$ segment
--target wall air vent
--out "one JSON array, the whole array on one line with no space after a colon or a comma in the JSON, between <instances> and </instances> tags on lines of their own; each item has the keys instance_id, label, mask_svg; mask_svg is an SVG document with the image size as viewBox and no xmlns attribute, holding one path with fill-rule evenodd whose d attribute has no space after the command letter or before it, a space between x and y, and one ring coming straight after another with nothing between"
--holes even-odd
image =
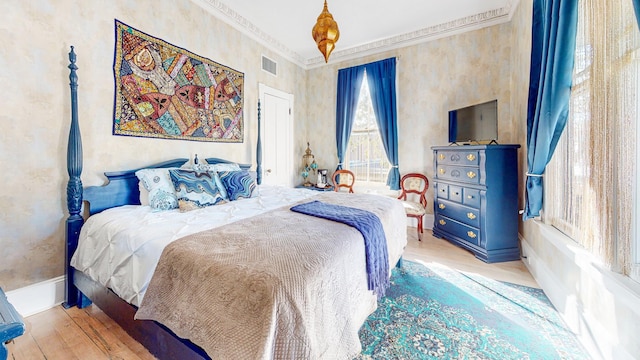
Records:
<instances>
[{"instance_id":1,"label":"wall air vent","mask_svg":"<svg viewBox=\"0 0 640 360\"><path fill-rule=\"evenodd\" d=\"M263 55L262 58L262 70L263 70L275 76L277 76L277 63L273 60L270 59Z\"/></svg>"}]
</instances>

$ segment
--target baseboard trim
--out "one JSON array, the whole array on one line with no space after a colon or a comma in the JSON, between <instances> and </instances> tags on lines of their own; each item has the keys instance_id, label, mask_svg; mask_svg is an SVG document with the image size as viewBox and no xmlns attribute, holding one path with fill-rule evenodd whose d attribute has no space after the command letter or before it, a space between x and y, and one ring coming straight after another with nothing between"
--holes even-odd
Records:
<instances>
[{"instance_id":1,"label":"baseboard trim","mask_svg":"<svg viewBox=\"0 0 640 360\"><path fill-rule=\"evenodd\" d=\"M65 282L65 276L60 276L55 278L10 291L6 293L8 299L21 316L26 317L52 308L60 304L64 301Z\"/></svg>"},{"instance_id":2,"label":"baseboard trim","mask_svg":"<svg viewBox=\"0 0 640 360\"><path fill-rule=\"evenodd\" d=\"M423 220L423 228L426 229L433 230L433 226L435 219L434 214L426 214Z\"/></svg>"},{"instance_id":3,"label":"baseboard trim","mask_svg":"<svg viewBox=\"0 0 640 360\"><path fill-rule=\"evenodd\" d=\"M433 214L425 214L425 216L423 219L423 229L426 230L432 230L433 228L434 220L435 218ZM414 218L407 217L407 226L410 227L416 228L417 226L417 220Z\"/></svg>"}]
</instances>

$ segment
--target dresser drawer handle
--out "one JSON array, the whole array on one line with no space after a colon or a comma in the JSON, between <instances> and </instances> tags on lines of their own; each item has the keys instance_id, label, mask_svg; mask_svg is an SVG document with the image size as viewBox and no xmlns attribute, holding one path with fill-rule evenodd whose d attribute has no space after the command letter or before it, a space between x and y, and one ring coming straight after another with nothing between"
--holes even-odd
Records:
<instances>
[{"instance_id":1,"label":"dresser drawer handle","mask_svg":"<svg viewBox=\"0 0 640 360\"><path fill-rule=\"evenodd\" d=\"M475 197L472 195L468 195L467 197L468 199L472 199Z\"/></svg>"},{"instance_id":2,"label":"dresser drawer handle","mask_svg":"<svg viewBox=\"0 0 640 360\"><path fill-rule=\"evenodd\" d=\"M439 220L439 224L444 226L445 224L446 226L446 221L445 221L441 219Z\"/></svg>"},{"instance_id":3,"label":"dresser drawer handle","mask_svg":"<svg viewBox=\"0 0 640 360\"><path fill-rule=\"evenodd\" d=\"M476 219L476 215L473 213L469 212L468 214L467 212L467 217L472 220Z\"/></svg>"},{"instance_id":4,"label":"dresser drawer handle","mask_svg":"<svg viewBox=\"0 0 640 360\"><path fill-rule=\"evenodd\" d=\"M471 238L475 238L478 236L472 231L468 231L467 235Z\"/></svg>"},{"instance_id":5,"label":"dresser drawer handle","mask_svg":"<svg viewBox=\"0 0 640 360\"><path fill-rule=\"evenodd\" d=\"M476 173L472 172L474 171L469 171L468 173L467 171L467 176L471 179L475 178L476 177Z\"/></svg>"},{"instance_id":6,"label":"dresser drawer handle","mask_svg":"<svg viewBox=\"0 0 640 360\"><path fill-rule=\"evenodd\" d=\"M445 209L446 207L444 204L440 203L439 206L440 209Z\"/></svg>"},{"instance_id":7,"label":"dresser drawer handle","mask_svg":"<svg viewBox=\"0 0 640 360\"><path fill-rule=\"evenodd\" d=\"M440 168L439 171L439 173L442 174L440 175L445 174L446 170L444 168Z\"/></svg>"},{"instance_id":8,"label":"dresser drawer handle","mask_svg":"<svg viewBox=\"0 0 640 360\"><path fill-rule=\"evenodd\" d=\"M446 156L442 153L439 154L439 159L442 160L444 160Z\"/></svg>"},{"instance_id":9,"label":"dresser drawer handle","mask_svg":"<svg viewBox=\"0 0 640 360\"><path fill-rule=\"evenodd\" d=\"M468 154L466 158L467 158L468 161L474 161L476 158L477 157L473 154Z\"/></svg>"}]
</instances>

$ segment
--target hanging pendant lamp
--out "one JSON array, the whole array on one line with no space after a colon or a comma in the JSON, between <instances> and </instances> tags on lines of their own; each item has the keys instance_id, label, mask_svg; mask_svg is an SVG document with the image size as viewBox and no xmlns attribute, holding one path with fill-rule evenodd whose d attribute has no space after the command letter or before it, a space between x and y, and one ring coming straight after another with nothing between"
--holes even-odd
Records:
<instances>
[{"instance_id":1,"label":"hanging pendant lamp","mask_svg":"<svg viewBox=\"0 0 640 360\"><path fill-rule=\"evenodd\" d=\"M331 13L329 13L326 0L324 3L324 8L321 14L318 16L317 21L312 30L312 36L317 45L318 48L325 58L325 63L327 63L329 56L335 47L335 43L338 41L340 33L339 32L338 26Z\"/></svg>"}]
</instances>

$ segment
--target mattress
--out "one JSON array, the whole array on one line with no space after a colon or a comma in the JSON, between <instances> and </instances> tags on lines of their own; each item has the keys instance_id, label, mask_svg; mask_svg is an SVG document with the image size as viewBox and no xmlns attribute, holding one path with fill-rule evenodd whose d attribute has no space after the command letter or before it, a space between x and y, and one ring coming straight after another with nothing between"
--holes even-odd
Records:
<instances>
[{"instance_id":1,"label":"mattress","mask_svg":"<svg viewBox=\"0 0 640 360\"><path fill-rule=\"evenodd\" d=\"M282 207L309 200L320 194L316 191L305 189L295 189L278 186L260 185L256 197L234 201L187 212L176 210L155 212L148 206L130 205L113 208L91 216L82 227L78 247L71 260L71 265L102 285L109 288L122 299L136 306L140 305L164 248L170 243L183 237L252 217ZM394 263L399 259L406 244L406 230L403 226L389 243L389 260Z\"/></svg>"},{"instance_id":2,"label":"mattress","mask_svg":"<svg viewBox=\"0 0 640 360\"><path fill-rule=\"evenodd\" d=\"M314 197L318 202L302 201L313 210L309 215L292 211L286 206L245 220L187 236L166 246L135 318L158 321L180 337L188 339L205 350L212 359L353 359L362 349L358 333L367 316L377 308L376 295L371 289L382 289L388 278L390 261L386 258L387 250L393 253L398 239L406 238L406 218L402 204L396 199L376 195L327 192ZM357 221L351 226L342 222L357 215ZM329 213L337 215L335 221L322 218ZM381 280L379 287L369 282L373 277ZM368 210L363 212L351 208Z\"/></svg>"}]
</instances>

